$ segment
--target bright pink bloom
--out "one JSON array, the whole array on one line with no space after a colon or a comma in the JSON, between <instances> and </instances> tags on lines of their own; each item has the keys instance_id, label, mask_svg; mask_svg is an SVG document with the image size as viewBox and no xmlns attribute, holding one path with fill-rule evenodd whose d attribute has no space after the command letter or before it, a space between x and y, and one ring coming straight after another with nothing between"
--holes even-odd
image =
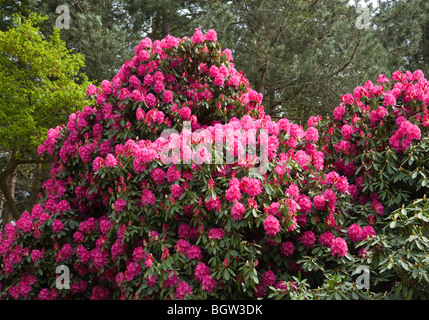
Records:
<instances>
[{"instance_id":1,"label":"bright pink bloom","mask_svg":"<svg viewBox=\"0 0 429 320\"><path fill-rule=\"evenodd\" d=\"M174 287L176 285L177 281L177 273L176 273L172 271L168 270L167 273L167 279L164 280L163 285L165 287Z\"/></svg>"},{"instance_id":2,"label":"bright pink bloom","mask_svg":"<svg viewBox=\"0 0 429 320\"><path fill-rule=\"evenodd\" d=\"M171 192L174 199L178 200L180 197L184 192L183 188L180 185L176 184L171 187Z\"/></svg>"},{"instance_id":3,"label":"bright pink bloom","mask_svg":"<svg viewBox=\"0 0 429 320\"><path fill-rule=\"evenodd\" d=\"M92 84L90 85L89 85L86 92L87 96L90 96L95 95L100 92L100 89L93 84Z\"/></svg>"},{"instance_id":4,"label":"bright pink bloom","mask_svg":"<svg viewBox=\"0 0 429 320\"><path fill-rule=\"evenodd\" d=\"M196 28L194 33L192 37L191 36L191 41L195 43L199 43L204 41L205 40L205 36L200 29Z\"/></svg>"},{"instance_id":5,"label":"bright pink bloom","mask_svg":"<svg viewBox=\"0 0 429 320\"><path fill-rule=\"evenodd\" d=\"M195 267L194 273L195 277L197 280L202 281L205 275L209 275L210 273L210 269L205 263L201 262Z\"/></svg>"},{"instance_id":6,"label":"bright pink bloom","mask_svg":"<svg viewBox=\"0 0 429 320\"><path fill-rule=\"evenodd\" d=\"M160 168L156 168L151 171L151 176L155 183L159 185L164 183L167 176L167 174Z\"/></svg>"},{"instance_id":7,"label":"bright pink bloom","mask_svg":"<svg viewBox=\"0 0 429 320\"><path fill-rule=\"evenodd\" d=\"M386 94L384 97L384 106L392 105L392 106L396 105L396 97L395 99L394 95L390 94Z\"/></svg>"},{"instance_id":8,"label":"bright pink bloom","mask_svg":"<svg viewBox=\"0 0 429 320\"><path fill-rule=\"evenodd\" d=\"M243 214L244 214L246 210L243 204L239 202L238 202L236 203L235 203L231 210L231 214L234 220L237 221L241 220L243 218Z\"/></svg>"},{"instance_id":9,"label":"bright pink bloom","mask_svg":"<svg viewBox=\"0 0 429 320\"><path fill-rule=\"evenodd\" d=\"M262 190L262 187L261 180L254 178L243 177L243 178L240 183L240 188L243 192L248 194L252 197L254 197L260 194Z\"/></svg>"},{"instance_id":10,"label":"bright pink bloom","mask_svg":"<svg viewBox=\"0 0 429 320\"><path fill-rule=\"evenodd\" d=\"M311 210L312 205L311 200L308 196L304 195L300 195L298 199L298 204L300 207L300 212L305 213L309 213Z\"/></svg>"},{"instance_id":11,"label":"bright pink bloom","mask_svg":"<svg viewBox=\"0 0 429 320\"><path fill-rule=\"evenodd\" d=\"M109 220L105 219L101 219L103 220L100 220L99 227L102 234L107 234L110 230L112 226L112 224Z\"/></svg>"},{"instance_id":12,"label":"bright pink bloom","mask_svg":"<svg viewBox=\"0 0 429 320\"><path fill-rule=\"evenodd\" d=\"M104 165L108 167L115 167L118 163L119 162L117 158L112 154L108 153L104 162Z\"/></svg>"},{"instance_id":13,"label":"bright pink bloom","mask_svg":"<svg viewBox=\"0 0 429 320\"><path fill-rule=\"evenodd\" d=\"M225 196L228 201L231 202L239 201L241 198L241 193L239 187L234 185L235 186L230 186L226 192L226 194Z\"/></svg>"},{"instance_id":14,"label":"bright pink bloom","mask_svg":"<svg viewBox=\"0 0 429 320\"><path fill-rule=\"evenodd\" d=\"M216 42L217 40L217 34L215 30L213 29L211 29L207 31L206 36L206 40L208 41L212 41Z\"/></svg>"},{"instance_id":15,"label":"bright pink bloom","mask_svg":"<svg viewBox=\"0 0 429 320\"><path fill-rule=\"evenodd\" d=\"M141 261L146 258L147 254L146 253L142 247L138 247L133 250L133 259L136 263L137 262Z\"/></svg>"},{"instance_id":16,"label":"bright pink bloom","mask_svg":"<svg viewBox=\"0 0 429 320\"><path fill-rule=\"evenodd\" d=\"M300 240L303 245L308 249L312 248L313 247L316 240L316 237L313 231L309 230L310 231L306 231L301 237Z\"/></svg>"},{"instance_id":17,"label":"bright pink bloom","mask_svg":"<svg viewBox=\"0 0 429 320\"><path fill-rule=\"evenodd\" d=\"M209 238L214 239L220 240L221 238L225 236L223 229L219 228L211 228L208 234Z\"/></svg>"},{"instance_id":18,"label":"bright pink bloom","mask_svg":"<svg viewBox=\"0 0 429 320\"><path fill-rule=\"evenodd\" d=\"M320 235L319 240L319 242L323 245L327 247L330 247L332 243L335 238L334 234L332 232L328 231Z\"/></svg>"},{"instance_id":19,"label":"bright pink bloom","mask_svg":"<svg viewBox=\"0 0 429 320\"><path fill-rule=\"evenodd\" d=\"M334 109L334 116L335 120L339 121L342 120L343 117L346 112L345 106L339 106Z\"/></svg>"},{"instance_id":20,"label":"bright pink bloom","mask_svg":"<svg viewBox=\"0 0 429 320\"><path fill-rule=\"evenodd\" d=\"M202 256L201 250L198 246L194 245L187 250L187 255L188 259L190 259L201 260Z\"/></svg>"},{"instance_id":21,"label":"bright pink bloom","mask_svg":"<svg viewBox=\"0 0 429 320\"><path fill-rule=\"evenodd\" d=\"M67 211L71 209L70 205L67 200L62 200L57 204L56 209L59 212L63 212Z\"/></svg>"},{"instance_id":22,"label":"bright pink bloom","mask_svg":"<svg viewBox=\"0 0 429 320\"><path fill-rule=\"evenodd\" d=\"M174 182L179 179L181 178L181 174L179 170L174 166L170 166L168 170L167 171L167 181L170 183Z\"/></svg>"},{"instance_id":23,"label":"bright pink bloom","mask_svg":"<svg viewBox=\"0 0 429 320\"><path fill-rule=\"evenodd\" d=\"M174 97L172 92L169 90L167 90L163 92L163 99L164 103L166 103L167 104L172 102Z\"/></svg>"},{"instance_id":24,"label":"bright pink bloom","mask_svg":"<svg viewBox=\"0 0 429 320\"><path fill-rule=\"evenodd\" d=\"M348 229L348 235L350 240L354 242L358 242L358 241L362 240L363 236L362 229L358 224L354 223Z\"/></svg>"},{"instance_id":25,"label":"bright pink bloom","mask_svg":"<svg viewBox=\"0 0 429 320\"><path fill-rule=\"evenodd\" d=\"M285 193L289 194L290 197L297 199L299 198L299 188L294 184L292 182L286 190Z\"/></svg>"},{"instance_id":26,"label":"bright pink bloom","mask_svg":"<svg viewBox=\"0 0 429 320\"><path fill-rule=\"evenodd\" d=\"M115 205L115 209L117 212L121 212L123 211L126 204L126 201L125 200L120 198L121 199L117 199L114 204Z\"/></svg>"},{"instance_id":27,"label":"bright pink bloom","mask_svg":"<svg viewBox=\"0 0 429 320\"><path fill-rule=\"evenodd\" d=\"M338 255L336 256L340 257L344 257L348 251L348 248L346 242L343 238L337 237L332 242L331 246L331 250L332 256Z\"/></svg>"},{"instance_id":28,"label":"bright pink bloom","mask_svg":"<svg viewBox=\"0 0 429 320\"><path fill-rule=\"evenodd\" d=\"M313 127L311 127L307 129L305 133L305 139L311 141L316 142L319 138L319 134L317 129Z\"/></svg>"},{"instance_id":29,"label":"bright pink bloom","mask_svg":"<svg viewBox=\"0 0 429 320\"><path fill-rule=\"evenodd\" d=\"M36 249L34 249L31 254L31 258L33 263L35 263L39 260L43 258L44 254L40 250Z\"/></svg>"},{"instance_id":30,"label":"bright pink bloom","mask_svg":"<svg viewBox=\"0 0 429 320\"><path fill-rule=\"evenodd\" d=\"M55 233L60 233L63 228L63 224L61 220L57 219L55 220L54 220L52 224L52 228Z\"/></svg>"},{"instance_id":31,"label":"bright pink bloom","mask_svg":"<svg viewBox=\"0 0 429 320\"><path fill-rule=\"evenodd\" d=\"M323 211L326 207L326 199L322 196L318 195L313 198L313 203L316 209L319 210Z\"/></svg>"},{"instance_id":32,"label":"bright pink bloom","mask_svg":"<svg viewBox=\"0 0 429 320\"><path fill-rule=\"evenodd\" d=\"M345 140L350 140L351 136L352 132L353 134L353 129L352 127L348 125L344 125L342 128L342 134Z\"/></svg>"},{"instance_id":33,"label":"bright pink bloom","mask_svg":"<svg viewBox=\"0 0 429 320\"><path fill-rule=\"evenodd\" d=\"M202 280L202 286L203 290L207 291L208 293L212 293L217 286L217 284L216 280L212 278L213 277L209 275L205 275Z\"/></svg>"},{"instance_id":34,"label":"bright pink bloom","mask_svg":"<svg viewBox=\"0 0 429 320\"><path fill-rule=\"evenodd\" d=\"M180 117L181 116L184 120L188 120L190 117L192 113L190 108L188 107L184 107L179 110Z\"/></svg>"},{"instance_id":35,"label":"bright pink bloom","mask_svg":"<svg viewBox=\"0 0 429 320\"><path fill-rule=\"evenodd\" d=\"M178 285L175 292L174 297L176 299L181 300L185 299L186 295L191 295L192 293L192 289L188 283L184 281L180 281Z\"/></svg>"},{"instance_id":36,"label":"bright pink bloom","mask_svg":"<svg viewBox=\"0 0 429 320\"><path fill-rule=\"evenodd\" d=\"M276 235L280 230L280 224L276 217L272 216L274 215L268 215L264 222L264 229L269 236L276 236Z\"/></svg>"},{"instance_id":37,"label":"bright pink bloom","mask_svg":"<svg viewBox=\"0 0 429 320\"><path fill-rule=\"evenodd\" d=\"M362 237L363 239L370 238L376 235L375 229L372 226L368 225L362 229Z\"/></svg>"}]
</instances>

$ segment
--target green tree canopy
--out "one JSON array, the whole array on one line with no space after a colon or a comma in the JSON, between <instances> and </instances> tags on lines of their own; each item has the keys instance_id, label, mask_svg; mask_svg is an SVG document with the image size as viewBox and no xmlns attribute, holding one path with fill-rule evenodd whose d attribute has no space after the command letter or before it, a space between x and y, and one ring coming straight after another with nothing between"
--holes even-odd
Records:
<instances>
[{"instance_id":1,"label":"green tree canopy","mask_svg":"<svg viewBox=\"0 0 429 320\"><path fill-rule=\"evenodd\" d=\"M30 15L27 19L16 15L13 19L13 27L0 32L0 146L3 152L8 152L8 163L0 173L0 183L1 189L7 200L9 208L14 215L18 215L12 199L8 198L8 193L6 179L16 168L20 164L41 162L36 152L38 146L45 138L49 128L58 126L69 114L82 107L85 99L85 89L88 85L86 76L79 73L80 69L84 67L84 56L77 54L72 54L60 38L59 30L55 28L49 40L40 33L38 25L46 18L38 15Z\"/></svg>"}]
</instances>

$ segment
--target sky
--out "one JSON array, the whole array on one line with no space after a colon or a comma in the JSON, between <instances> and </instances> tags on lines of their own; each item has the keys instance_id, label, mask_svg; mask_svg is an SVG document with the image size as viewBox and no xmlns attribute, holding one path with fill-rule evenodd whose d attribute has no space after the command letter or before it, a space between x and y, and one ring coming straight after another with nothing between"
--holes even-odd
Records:
<instances>
[{"instance_id":1,"label":"sky","mask_svg":"<svg viewBox=\"0 0 429 320\"><path fill-rule=\"evenodd\" d=\"M349 5L356 5L356 3L363 5L361 6L366 6L365 3L365 1L361 0L362 1L356 0L349 0ZM378 6L378 2L381 1L383 2L385 0L371 0L373 7L377 7Z\"/></svg>"}]
</instances>

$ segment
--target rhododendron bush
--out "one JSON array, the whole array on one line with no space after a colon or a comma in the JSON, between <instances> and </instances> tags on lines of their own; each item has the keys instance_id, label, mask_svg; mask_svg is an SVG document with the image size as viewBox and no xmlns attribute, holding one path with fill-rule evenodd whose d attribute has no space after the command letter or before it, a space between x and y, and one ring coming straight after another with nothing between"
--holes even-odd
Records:
<instances>
[{"instance_id":1,"label":"rhododendron bush","mask_svg":"<svg viewBox=\"0 0 429 320\"><path fill-rule=\"evenodd\" d=\"M429 149L429 82L421 71L395 71L390 79L381 73L375 83L368 81L362 86L356 87L353 93L342 96L340 105L334 109L333 117L321 123L323 142L320 146L334 171L347 177L352 200L345 210L348 217L355 220L357 224L350 225L347 230L350 241L359 241L361 224L370 223L380 234L358 245L361 254L365 256L365 262L373 265L373 270L382 274L380 282L395 281L395 297L427 299L429 279L428 256L428 224L429 220L427 199L429 171L428 155ZM405 219L405 223L398 222Z\"/></svg>"},{"instance_id":2,"label":"rhododendron bush","mask_svg":"<svg viewBox=\"0 0 429 320\"><path fill-rule=\"evenodd\" d=\"M68 123L50 130L44 143L38 150L41 157L53 156L55 161L39 202L14 223L8 224L0 238L0 296L4 299L240 299L290 296L320 286L339 269L351 275L357 265L373 263L375 241L384 226L382 218L405 201L424 194L426 185L424 130L429 123L427 83L422 74L395 74L394 85L386 78L379 79L379 85L368 83L343 98L332 119L311 117L305 127L283 119L274 122L263 110L262 95L252 90L244 74L236 70L230 50L220 48L214 29L204 33L197 29L192 37L180 39L170 36L158 42L145 38L136 48L134 59L126 62L112 80L88 87L88 106L70 115ZM62 265L70 269L70 289L57 289L56 284L56 267Z\"/></svg>"}]
</instances>

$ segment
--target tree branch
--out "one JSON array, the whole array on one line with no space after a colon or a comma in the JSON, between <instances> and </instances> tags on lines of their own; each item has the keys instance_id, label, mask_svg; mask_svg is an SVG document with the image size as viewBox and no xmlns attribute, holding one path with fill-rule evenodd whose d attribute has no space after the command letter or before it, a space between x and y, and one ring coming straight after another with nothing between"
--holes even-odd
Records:
<instances>
[{"instance_id":1,"label":"tree branch","mask_svg":"<svg viewBox=\"0 0 429 320\"><path fill-rule=\"evenodd\" d=\"M359 40L350 58L345 65L344 65L336 71L329 76L329 78L330 78L336 75L342 71L347 68L347 66L351 63L358 48L360 44L360 40Z\"/></svg>"}]
</instances>

